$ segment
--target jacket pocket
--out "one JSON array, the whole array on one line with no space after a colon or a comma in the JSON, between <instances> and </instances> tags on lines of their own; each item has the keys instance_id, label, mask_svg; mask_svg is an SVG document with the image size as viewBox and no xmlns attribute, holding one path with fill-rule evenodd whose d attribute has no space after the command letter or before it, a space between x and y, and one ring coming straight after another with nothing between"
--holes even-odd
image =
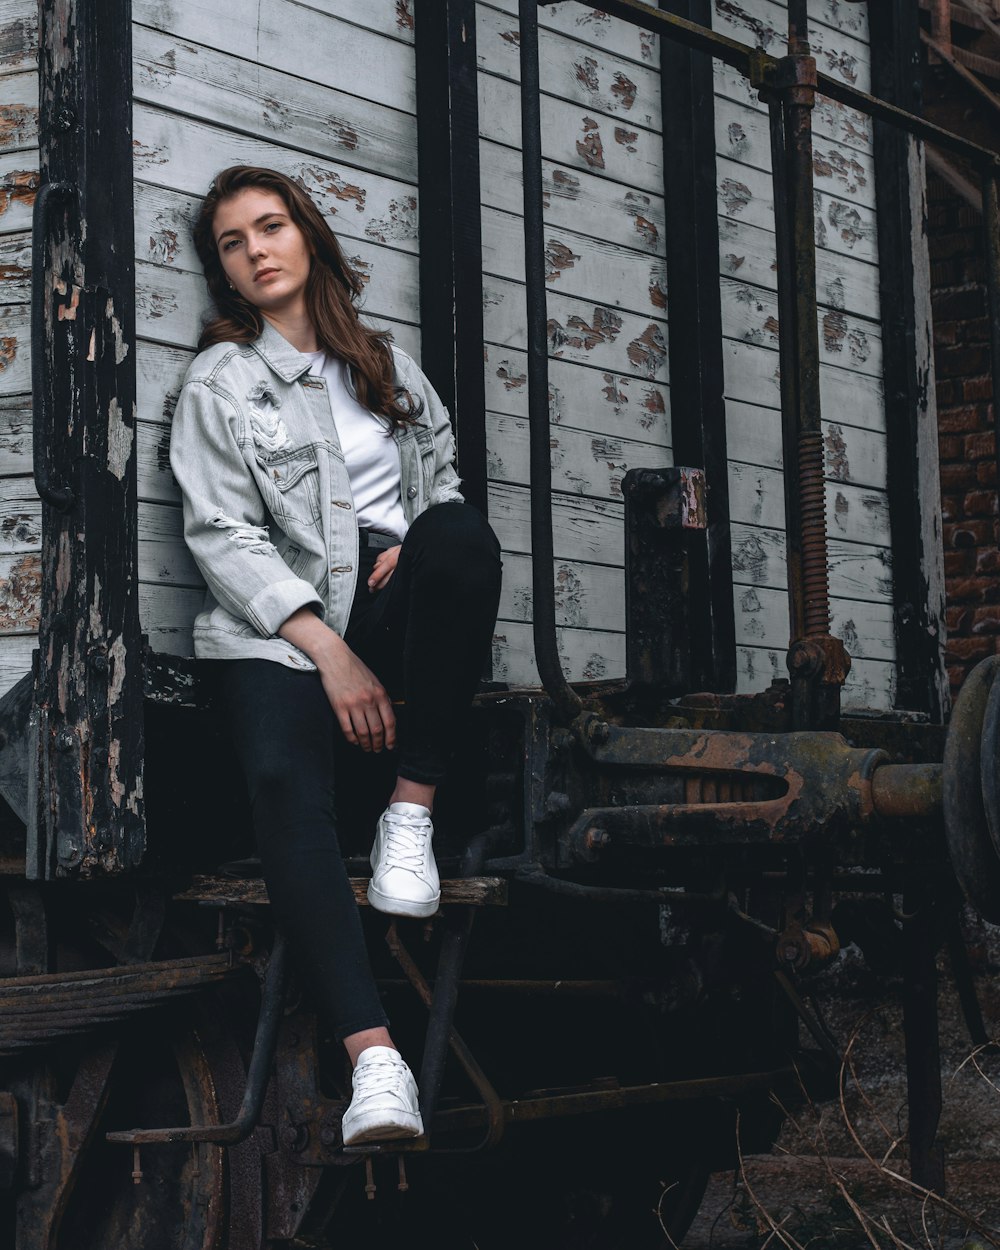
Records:
<instances>
[{"instance_id":1,"label":"jacket pocket","mask_svg":"<svg viewBox=\"0 0 1000 1250\"><path fill-rule=\"evenodd\" d=\"M265 462L257 461L273 492L272 507L277 519L295 520L313 523L320 519L322 512L320 498L318 462L314 448L301 448L290 452L272 456Z\"/></svg>"}]
</instances>

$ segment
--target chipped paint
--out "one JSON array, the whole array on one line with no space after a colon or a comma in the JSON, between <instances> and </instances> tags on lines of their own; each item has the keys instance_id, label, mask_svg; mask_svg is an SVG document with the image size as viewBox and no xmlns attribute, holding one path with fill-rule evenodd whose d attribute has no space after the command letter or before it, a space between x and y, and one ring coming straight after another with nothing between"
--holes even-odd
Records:
<instances>
[{"instance_id":1,"label":"chipped paint","mask_svg":"<svg viewBox=\"0 0 1000 1250\"><path fill-rule=\"evenodd\" d=\"M500 32L500 38L514 47L519 47L520 43L520 32L516 29L511 29Z\"/></svg>"},{"instance_id":2,"label":"chipped paint","mask_svg":"<svg viewBox=\"0 0 1000 1250\"><path fill-rule=\"evenodd\" d=\"M730 214L736 214L742 212L749 204L753 198L752 193L747 185L734 179L726 178L720 184L719 192L726 212Z\"/></svg>"},{"instance_id":3,"label":"chipped paint","mask_svg":"<svg viewBox=\"0 0 1000 1250\"><path fill-rule=\"evenodd\" d=\"M74 284L71 291L69 304L59 303L57 313L57 321L72 321L76 319L80 301L81 288ZM52 285L58 294L65 296L67 290L66 283L57 278Z\"/></svg>"},{"instance_id":4,"label":"chipped paint","mask_svg":"<svg viewBox=\"0 0 1000 1250\"><path fill-rule=\"evenodd\" d=\"M759 582L764 579L768 558L768 554L757 535L748 535L734 548L732 558L732 565L734 572L742 572L748 574L754 581Z\"/></svg>"},{"instance_id":5,"label":"chipped paint","mask_svg":"<svg viewBox=\"0 0 1000 1250\"><path fill-rule=\"evenodd\" d=\"M827 218L844 242L852 249L857 243L871 240L874 234L873 227L869 224L865 223L860 212L852 205L838 201L833 201L828 208Z\"/></svg>"},{"instance_id":6,"label":"chipped paint","mask_svg":"<svg viewBox=\"0 0 1000 1250\"><path fill-rule=\"evenodd\" d=\"M856 85L858 74L858 64L856 58L846 51L838 52L832 49L828 49L821 55L825 61L828 72L840 76L852 85Z\"/></svg>"},{"instance_id":7,"label":"chipped paint","mask_svg":"<svg viewBox=\"0 0 1000 1250\"><path fill-rule=\"evenodd\" d=\"M835 496L834 503L834 519L838 526L844 528L843 523L843 519L849 515L850 505L848 498L842 492L838 491Z\"/></svg>"},{"instance_id":8,"label":"chipped paint","mask_svg":"<svg viewBox=\"0 0 1000 1250\"><path fill-rule=\"evenodd\" d=\"M827 475L835 480L845 482L849 480L850 468L847 452L847 447L841 426L831 423L824 439L825 453L825 465Z\"/></svg>"},{"instance_id":9,"label":"chipped paint","mask_svg":"<svg viewBox=\"0 0 1000 1250\"><path fill-rule=\"evenodd\" d=\"M610 373L604 373L602 377L606 384L602 389L602 393L617 415L630 402L627 394L628 380Z\"/></svg>"},{"instance_id":10,"label":"chipped paint","mask_svg":"<svg viewBox=\"0 0 1000 1250\"><path fill-rule=\"evenodd\" d=\"M660 327L655 323L650 323L641 335L631 341L627 348L627 355L631 363L637 368L641 369L651 377L659 371L665 362L667 350Z\"/></svg>"},{"instance_id":11,"label":"chipped paint","mask_svg":"<svg viewBox=\"0 0 1000 1250\"><path fill-rule=\"evenodd\" d=\"M414 18L410 6L410 0L396 0L395 10L396 18L396 24L398 29L413 31L414 27Z\"/></svg>"},{"instance_id":12,"label":"chipped paint","mask_svg":"<svg viewBox=\"0 0 1000 1250\"><path fill-rule=\"evenodd\" d=\"M582 121L583 135L582 139L578 139L575 144L579 156L590 168L605 169L603 146L598 124L595 120L589 117L584 117Z\"/></svg>"},{"instance_id":13,"label":"chipped paint","mask_svg":"<svg viewBox=\"0 0 1000 1250\"><path fill-rule=\"evenodd\" d=\"M22 170L9 172L0 179L0 216L4 215L14 202L28 207L34 204L35 196L41 181L38 170Z\"/></svg>"},{"instance_id":14,"label":"chipped paint","mask_svg":"<svg viewBox=\"0 0 1000 1250\"><path fill-rule=\"evenodd\" d=\"M149 148L136 139L133 142L133 158L137 167L167 164L168 156L154 148Z\"/></svg>"},{"instance_id":15,"label":"chipped paint","mask_svg":"<svg viewBox=\"0 0 1000 1250\"><path fill-rule=\"evenodd\" d=\"M597 61L591 57L585 56L581 62L574 63L575 77L585 90L592 94L598 94L600 87L597 72Z\"/></svg>"},{"instance_id":16,"label":"chipped paint","mask_svg":"<svg viewBox=\"0 0 1000 1250\"><path fill-rule=\"evenodd\" d=\"M666 309L667 305L666 280L665 272L662 267L651 269L648 291L651 304L657 308Z\"/></svg>"},{"instance_id":17,"label":"chipped paint","mask_svg":"<svg viewBox=\"0 0 1000 1250\"><path fill-rule=\"evenodd\" d=\"M600 344L613 343L620 332L623 323L621 317L611 309L595 305L593 316L590 323L576 313L568 318L566 328L554 318L548 320L547 327L550 349L553 355L560 355L565 347L588 352Z\"/></svg>"},{"instance_id":18,"label":"chipped paint","mask_svg":"<svg viewBox=\"0 0 1000 1250\"><path fill-rule=\"evenodd\" d=\"M616 142L625 148L625 150L631 154L637 151L636 145L638 138L638 132L629 130L623 127L616 126L614 130L614 137Z\"/></svg>"},{"instance_id":19,"label":"chipped paint","mask_svg":"<svg viewBox=\"0 0 1000 1250\"><path fill-rule=\"evenodd\" d=\"M408 195L397 199L390 200L387 213L384 217L369 222L365 229L365 234L372 239L384 243L393 241L414 240L418 237L417 202L415 195Z\"/></svg>"},{"instance_id":20,"label":"chipped paint","mask_svg":"<svg viewBox=\"0 0 1000 1250\"><path fill-rule=\"evenodd\" d=\"M349 151L355 151L359 147L360 139L358 132L348 123L332 115L325 119L325 126L333 135L338 145Z\"/></svg>"},{"instance_id":21,"label":"chipped paint","mask_svg":"<svg viewBox=\"0 0 1000 1250\"><path fill-rule=\"evenodd\" d=\"M89 340L87 357L86 358L88 362L94 362L96 359L96 329L92 329Z\"/></svg>"},{"instance_id":22,"label":"chipped paint","mask_svg":"<svg viewBox=\"0 0 1000 1250\"><path fill-rule=\"evenodd\" d=\"M774 26L752 15L732 0L715 0L715 10L719 16L729 18L733 24L749 31L758 47L768 49L772 43L784 43L783 38Z\"/></svg>"},{"instance_id":23,"label":"chipped paint","mask_svg":"<svg viewBox=\"0 0 1000 1250\"><path fill-rule=\"evenodd\" d=\"M4 516L0 521L0 544L10 547L38 546L41 541L41 534L37 517L30 514L21 512Z\"/></svg>"},{"instance_id":24,"label":"chipped paint","mask_svg":"<svg viewBox=\"0 0 1000 1250\"><path fill-rule=\"evenodd\" d=\"M584 601L584 586L579 576L570 566L563 564L558 566L555 577L555 594L556 606L563 619L563 623L569 626L583 627L587 624Z\"/></svg>"},{"instance_id":25,"label":"chipped paint","mask_svg":"<svg viewBox=\"0 0 1000 1250\"><path fill-rule=\"evenodd\" d=\"M290 130L293 125L293 117L291 109L280 100L273 97L265 97L262 101L261 119L264 125L276 133Z\"/></svg>"},{"instance_id":26,"label":"chipped paint","mask_svg":"<svg viewBox=\"0 0 1000 1250\"><path fill-rule=\"evenodd\" d=\"M346 182L339 172L312 166L303 170L303 175L312 185L327 193L340 203L353 204L357 212L363 212L366 204L367 193L363 188L355 184ZM329 209L334 213L338 212L335 204L329 204Z\"/></svg>"},{"instance_id":27,"label":"chipped paint","mask_svg":"<svg viewBox=\"0 0 1000 1250\"><path fill-rule=\"evenodd\" d=\"M746 256L739 256L734 253L727 253L722 258L722 262L725 269L730 273L736 273L742 267L746 260Z\"/></svg>"},{"instance_id":28,"label":"chipped paint","mask_svg":"<svg viewBox=\"0 0 1000 1250\"><path fill-rule=\"evenodd\" d=\"M822 152L814 148L813 159L814 174L819 178L831 179L838 182L845 193L854 194L868 184L867 170L854 155L837 150Z\"/></svg>"},{"instance_id":29,"label":"chipped paint","mask_svg":"<svg viewBox=\"0 0 1000 1250\"><path fill-rule=\"evenodd\" d=\"M0 375L13 365L16 359L18 350L18 342L16 337L11 335L0 335Z\"/></svg>"},{"instance_id":30,"label":"chipped paint","mask_svg":"<svg viewBox=\"0 0 1000 1250\"><path fill-rule=\"evenodd\" d=\"M653 388L645 388L643 392L643 398L640 406L639 423L647 430L651 429L666 414L666 406L664 397L662 392Z\"/></svg>"},{"instance_id":31,"label":"chipped paint","mask_svg":"<svg viewBox=\"0 0 1000 1250\"><path fill-rule=\"evenodd\" d=\"M37 126L37 109L28 105L0 104L0 149L11 149L26 146L34 139Z\"/></svg>"},{"instance_id":32,"label":"chipped paint","mask_svg":"<svg viewBox=\"0 0 1000 1250\"><path fill-rule=\"evenodd\" d=\"M36 633L39 627L41 587L41 556L35 552L17 558L10 566L7 578L0 582L0 634Z\"/></svg>"},{"instance_id":33,"label":"chipped paint","mask_svg":"<svg viewBox=\"0 0 1000 1250\"><path fill-rule=\"evenodd\" d=\"M108 651L109 667L109 704L113 705L120 700L126 676L127 649L123 638L119 634L115 638Z\"/></svg>"},{"instance_id":34,"label":"chipped paint","mask_svg":"<svg viewBox=\"0 0 1000 1250\"><path fill-rule=\"evenodd\" d=\"M746 132L741 124L735 121L730 123L727 129L727 135L731 157L736 160L745 160L750 145L747 136Z\"/></svg>"},{"instance_id":35,"label":"chipped paint","mask_svg":"<svg viewBox=\"0 0 1000 1250\"><path fill-rule=\"evenodd\" d=\"M583 675L586 680L598 680L604 677L607 672L607 662L605 658L598 653L593 653L588 659L583 668Z\"/></svg>"},{"instance_id":36,"label":"chipped paint","mask_svg":"<svg viewBox=\"0 0 1000 1250\"><path fill-rule=\"evenodd\" d=\"M658 245L659 239L659 232L655 224L648 219L640 215L636 215L634 222L636 232L640 237L649 247L654 248Z\"/></svg>"},{"instance_id":37,"label":"chipped paint","mask_svg":"<svg viewBox=\"0 0 1000 1250\"><path fill-rule=\"evenodd\" d=\"M99 575L95 573L93 590L89 596L89 632L92 640L102 640L104 636L104 629L101 605L102 583Z\"/></svg>"},{"instance_id":38,"label":"chipped paint","mask_svg":"<svg viewBox=\"0 0 1000 1250\"><path fill-rule=\"evenodd\" d=\"M635 103L637 92L637 85L623 73L618 70L614 76L611 92L625 109L631 110Z\"/></svg>"},{"instance_id":39,"label":"chipped paint","mask_svg":"<svg viewBox=\"0 0 1000 1250\"><path fill-rule=\"evenodd\" d=\"M128 354L129 346L125 341L121 325L114 311L113 299L108 299L105 311L106 317L110 323L115 349L115 364L120 365L125 359Z\"/></svg>"},{"instance_id":40,"label":"chipped paint","mask_svg":"<svg viewBox=\"0 0 1000 1250\"><path fill-rule=\"evenodd\" d=\"M176 230L164 227L154 235L149 235L147 258L153 262L165 265L172 265L176 258L178 243L178 235Z\"/></svg>"},{"instance_id":41,"label":"chipped paint","mask_svg":"<svg viewBox=\"0 0 1000 1250\"><path fill-rule=\"evenodd\" d=\"M134 438L134 429L123 420L119 404L117 398L112 398L109 405L108 420L108 444L107 463L108 469L119 481L123 480L131 456Z\"/></svg>"},{"instance_id":42,"label":"chipped paint","mask_svg":"<svg viewBox=\"0 0 1000 1250\"><path fill-rule=\"evenodd\" d=\"M648 31L640 31L640 55L644 61L651 61L656 47L656 35Z\"/></svg>"},{"instance_id":43,"label":"chipped paint","mask_svg":"<svg viewBox=\"0 0 1000 1250\"><path fill-rule=\"evenodd\" d=\"M575 253L564 243L555 239L549 239L546 243L544 251L546 265L545 270L545 282L553 281L559 278L562 272L573 267L575 261L580 260L580 255Z\"/></svg>"},{"instance_id":44,"label":"chipped paint","mask_svg":"<svg viewBox=\"0 0 1000 1250\"><path fill-rule=\"evenodd\" d=\"M517 373L509 361L504 361L497 368L496 375L503 383L505 390L510 391L523 387L527 381L527 373Z\"/></svg>"},{"instance_id":45,"label":"chipped paint","mask_svg":"<svg viewBox=\"0 0 1000 1250\"><path fill-rule=\"evenodd\" d=\"M846 306L846 294L842 277L838 277L832 279L825 284L825 290L827 302L835 309L843 310Z\"/></svg>"}]
</instances>

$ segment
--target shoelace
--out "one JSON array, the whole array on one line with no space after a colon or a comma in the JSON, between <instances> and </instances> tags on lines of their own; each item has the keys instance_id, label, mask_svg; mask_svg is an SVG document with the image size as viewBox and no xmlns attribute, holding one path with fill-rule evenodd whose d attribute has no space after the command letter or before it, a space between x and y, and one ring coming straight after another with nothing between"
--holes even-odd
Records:
<instances>
[{"instance_id":1,"label":"shoelace","mask_svg":"<svg viewBox=\"0 0 1000 1250\"><path fill-rule=\"evenodd\" d=\"M369 1060L354 1070L353 1081L355 1096L359 1100L375 1094L392 1093L402 1098L402 1089L408 1069L404 1062L387 1057L381 1056Z\"/></svg>"},{"instance_id":2,"label":"shoelace","mask_svg":"<svg viewBox=\"0 0 1000 1250\"><path fill-rule=\"evenodd\" d=\"M387 813L384 817L385 842L383 848L382 863L384 867L399 867L409 871L420 872L426 863L426 848L433 832L433 826L430 820L403 816Z\"/></svg>"}]
</instances>

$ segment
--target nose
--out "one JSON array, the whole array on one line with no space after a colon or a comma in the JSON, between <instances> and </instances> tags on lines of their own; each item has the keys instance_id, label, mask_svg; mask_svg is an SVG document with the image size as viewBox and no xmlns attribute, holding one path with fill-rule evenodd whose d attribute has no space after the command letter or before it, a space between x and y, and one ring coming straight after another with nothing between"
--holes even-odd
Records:
<instances>
[{"instance_id":1,"label":"nose","mask_svg":"<svg viewBox=\"0 0 1000 1250\"><path fill-rule=\"evenodd\" d=\"M251 240L249 251L250 258L255 260L266 254L265 240L262 235L256 238Z\"/></svg>"}]
</instances>

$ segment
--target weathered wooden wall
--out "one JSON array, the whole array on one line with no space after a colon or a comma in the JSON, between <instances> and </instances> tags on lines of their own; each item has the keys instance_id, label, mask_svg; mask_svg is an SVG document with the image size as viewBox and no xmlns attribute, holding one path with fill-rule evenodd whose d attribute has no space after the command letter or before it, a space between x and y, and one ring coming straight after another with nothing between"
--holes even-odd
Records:
<instances>
[{"instance_id":1,"label":"weathered wooden wall","mask_svg":"<svg viewBox=\"0 0 1000 1250\"><path fill-rule=\"evenodd\" d=\"M814 111L817 269L833 632L843 638L854 660L845 695L845 706L891 707L895 659L880 325L880 304L871 123L866 117L820 96ZM716 131L719 159L720 266L726 339L726 380L739 680L741 689L756 689L783 675L787 636L777 341L774 225L767 111L745 79L716 63ZM867 6L832 0L810 0L810 42L821 71L865 90L870 89ZM714 0L716 30L780 55L788 26L784 4L768 0Z\"/></svg>"},{"instance_id":2,"label":"weathered wooden wall","mask_svg":"<svg viewBox=\"0 0 1000 1250\"><path fill-rule=\"evenodd\" d=\"M231 163L260 163L301 178L328 216L347 253L367 278L365 312L373 321L391 326L396 342L419 358L417 251L415 81L411 0L313 0L308 6L288 0L269 0L266 5L234 3L222 15L195 0L134 0L133 17L139 472L139 570L143 626L154 648L176 654L191 654L190 627L202 599L201 580L182 542L179 500L167 461L171 413L183 374L193 354L207 298L190 234L193 215L215 172Z\"/></svg>"},{"instance_id":3,"label":"weathered wooden wall","mask_svg":"<svg viewBox=\"0 0 1000 1250\"><path fill-rule=\"evenodd\" d=\"M0 695L31 669L31 652L36 644L40 580L41 508L31 477L31 428L29 314L31 267L31 213L38 176L37 122L38 110L38 20L36 0L0 0Z\"/></svg>"}]
</instances>

